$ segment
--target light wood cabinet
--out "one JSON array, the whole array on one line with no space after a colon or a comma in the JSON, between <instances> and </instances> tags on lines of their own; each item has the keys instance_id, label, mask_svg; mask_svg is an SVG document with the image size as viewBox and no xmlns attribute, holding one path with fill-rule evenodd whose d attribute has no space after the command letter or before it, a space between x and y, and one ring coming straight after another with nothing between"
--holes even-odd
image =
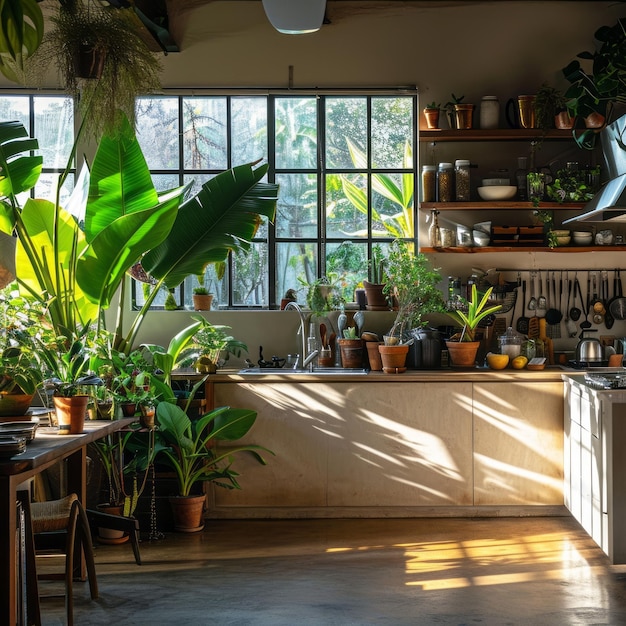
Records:
<instances>
[{"instance_id":1,"label":"light wood cabinet","mask_svg":"<svg viewBox=\"0 0 626 626\"><path fill-rule=\"evenodd\" d=\"M552 515L563 503L563 470L562 465L563 399L561 382L393 382L393 376L386 382L254 382L214 384L214 404L255 408L259 418L244 441L265 446L274 452L265 468L239 456L235 468L241 475L242 490L213 489L210 516L295 517L475 515L479 509L501 512L503 507L546 507Z\"/></svg>"}]
</instances>

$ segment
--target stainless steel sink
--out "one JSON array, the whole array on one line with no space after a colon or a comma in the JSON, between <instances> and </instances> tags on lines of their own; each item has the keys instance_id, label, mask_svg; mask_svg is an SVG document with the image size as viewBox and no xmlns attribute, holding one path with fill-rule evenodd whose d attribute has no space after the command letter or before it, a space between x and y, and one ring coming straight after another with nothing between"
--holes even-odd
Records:
<instances>
[{"instance_id":1,"label":"stainless steel sink","mask_svg":"<svg viewBox=\"0 0 626 626\"><path fill-rule=\"evenodd\" d=\"M289 377L294 376L310 374L326 376L351 375L364 375L368 374L369 370L365 368L354 368L314 367L312 371L308 369L271 368L245 368L238 371L238 374L245 375L272 375Z\"/></svg>"}]
</instances>

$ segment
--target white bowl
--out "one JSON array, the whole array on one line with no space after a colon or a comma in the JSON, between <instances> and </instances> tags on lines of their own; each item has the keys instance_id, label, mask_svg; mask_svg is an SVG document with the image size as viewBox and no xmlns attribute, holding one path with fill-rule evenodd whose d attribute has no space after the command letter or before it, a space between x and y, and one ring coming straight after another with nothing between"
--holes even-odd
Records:
<instances>
[{"instance_id":1,"label":"white bowl","mask_svg":"<svg viewBox=\"0 0 626 626\"><path fill-rule=\"evenodd\" d=\"M557 236L556 240L557 242L557 246L565 246L569 245L571 241L571 237L569 235L567 236Z\"/></svg>"},{"instance_id":2,"label":"white bowl","mask_svg":"<svg viewBox=\"0 0 626 626\"><path fill-rule=\"evenodd\" d=\"M488 186L478 187L478 193L481 199L489 201L507 200L513 198L517 191L517 186L501 185L495 185L493 186Z\"/></svg>"},{"instance_id":3,"label":"white bowl","mask_svg":"<svg viewBox=\"0 0 626 626\"><path fill-rule=\"evenodd\" d=\"M568 230L553 230L552 232L554 233L556 237L566 237L570 236L570 231Z\"/></svg>"},{"instance_id":4,"label":"white bowl","mask_svg":"<svg viewBox=\"0 0 626 626\"><path fill-rule=\"evenodd\" d=\"M575 244L580 245L590 245L593 240L593 233L585 231L575 231L572 233L572 237Z\"/></svg>"},{"instance_id":5,"label":"white bowl","mask_svg":"<svg viewBox=\"0 0 626 626\"><path fill-rule=\"evenodd\" d=\"M483 186L510 186L510 178L491 178L489 179L482 179Z\"/></svg>"}]
</instances>

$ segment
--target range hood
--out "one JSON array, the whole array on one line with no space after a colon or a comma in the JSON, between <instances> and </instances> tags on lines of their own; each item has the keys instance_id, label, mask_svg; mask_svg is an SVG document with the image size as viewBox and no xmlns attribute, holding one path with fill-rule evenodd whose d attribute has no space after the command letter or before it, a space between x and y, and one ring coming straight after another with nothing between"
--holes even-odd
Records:
<instances>
[{"instance_id":1,"label":"range hood","mask_svg":"<svg viewBox=\"0 0 626 626\"><path fill-rule=\"evenodd\" d=\"M609 177L609 181L596 193L592 200L586 204L581 215L565 220L563 224L582 221L595 222L614 222L621 221L626 222L626 146L624 142L626 131L626 114L604 129L601 134L601 143Z\"/></svg>"}]
</instances>

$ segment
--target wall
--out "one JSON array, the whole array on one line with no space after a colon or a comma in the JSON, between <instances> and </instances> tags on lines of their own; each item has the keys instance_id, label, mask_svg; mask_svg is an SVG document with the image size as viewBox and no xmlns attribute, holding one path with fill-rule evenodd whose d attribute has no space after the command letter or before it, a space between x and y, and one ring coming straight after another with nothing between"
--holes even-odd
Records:
<instances>
[{"instance_id":1,"label":"wall","mask_svg":"<svg viewBox=\"0 0 626 626\"><path fill-rule=\"evenodd\" d=\"M544 81L565 88L560 70L581 51L592 48L592 35L599 26L614 23L623 8L613 1L563 2L372 2L328 1L327 15L331 22L315 34L300 36L281 35L269 25L259 1L211 2L204 4L192 1L178 1L172 12L173 30L182 50L163 58L163 84L165 88L204 87L289 87L289 66L293 66L293 87L372 87L418 85L421 102L448 102L452 93L465 96L465 102L478 102L484 94L497 95L502 103L518 93L533 93ZM449 273L469 274L469 266L518 268L543 267L614 267L622 261L615 253L567 254L529 254L472 256L469 263L466 255L436 255L435 262L445 276ZM291 323L285 325L285 312L244 313L215 313L210 315L233 326L236 335L248 341L255 361L257 345L273 345L279 355L293 349L297 315L289 314ZM159 343L166 343L173 332L188 322L186 313L159 314L149 316L141 337ZM455 156L443 147L436 158ZM616 323L613 334L626 334ZM48 86L56 86L51 75Z\"/></svg>"}]
</instances>

